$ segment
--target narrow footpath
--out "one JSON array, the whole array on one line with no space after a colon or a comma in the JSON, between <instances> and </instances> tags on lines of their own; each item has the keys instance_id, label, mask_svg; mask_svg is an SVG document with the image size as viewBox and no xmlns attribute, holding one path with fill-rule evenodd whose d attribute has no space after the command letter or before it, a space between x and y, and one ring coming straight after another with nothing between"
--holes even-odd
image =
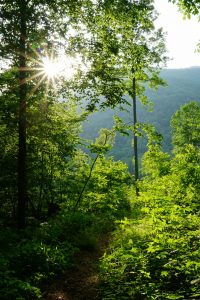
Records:
<instances>
[{"instance_id":1,"label":"narrow footpath","mask_svg":"<svg viewBox=\"0 0 200 300\"><path fill-rule=\"evenodd\" d=\"M43 300L100 300L100 280L98 270L98 265L100 257L102 256L108 244L108 240L105 236L100 238L97 249L92 251L88 251L84 250L78 253L75 258L73 267L65 271L65 273L58 279L52 283L47 288L47 289L44 293Z\"/></svg>"}]
</instances>

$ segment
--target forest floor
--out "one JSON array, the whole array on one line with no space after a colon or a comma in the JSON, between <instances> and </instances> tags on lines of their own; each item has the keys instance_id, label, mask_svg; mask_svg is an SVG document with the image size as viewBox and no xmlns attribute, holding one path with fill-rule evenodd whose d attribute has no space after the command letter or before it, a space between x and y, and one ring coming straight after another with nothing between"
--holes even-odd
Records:
<instances>
[{"instance_id":1,"label":"forest floor","mask_svg":"<svg viewBox=\"0 0 200 300\"><path fill-rule=\"evenodd\" d=\"M62 276L53 282L52 281L44 293L43 300L100 300L100 280L98 268L99 259L100 259L108 245L108 235L105 235L99 238L97 249L89 251L87 250L81 250L76 256L74 260L75 262L71 268L66 270Z\"/></svg>"}]
</instances>

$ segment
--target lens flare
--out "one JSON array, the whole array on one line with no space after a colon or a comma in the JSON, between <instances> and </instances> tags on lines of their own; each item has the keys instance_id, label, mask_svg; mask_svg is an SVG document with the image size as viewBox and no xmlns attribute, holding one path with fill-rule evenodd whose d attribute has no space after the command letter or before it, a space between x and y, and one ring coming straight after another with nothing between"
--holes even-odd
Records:
<instances>
[{"instance_id":1,"label":"lens flare","mask_svg":"<svg viewBox=\"0 0 200 300\"><path fill-rule=\"evenodd\" d=\"M48 77L52 79L53 78L59 76L59 75L62 71L62 69L61 62L48 58L50 57L46 57L42 59L43 66L43 70L44 72L47 76Z\"/></svg>"},{"instance_id":2,"label":"lens flare","mask_svg":"<svg viewBox=\"0 0 200 300\"><path fill-rule=\"evenodd\" d=\"M47 78L52 80L59 77L63 77L64 79L68 79L72 78L75 74L76 70L76 65L75 67L76 62L75 60L69 57L63 56L61 56L57 58L52 58L47 56L42 59L42 67L44 74L46 74Z\"/></svg>"}]
</instances>

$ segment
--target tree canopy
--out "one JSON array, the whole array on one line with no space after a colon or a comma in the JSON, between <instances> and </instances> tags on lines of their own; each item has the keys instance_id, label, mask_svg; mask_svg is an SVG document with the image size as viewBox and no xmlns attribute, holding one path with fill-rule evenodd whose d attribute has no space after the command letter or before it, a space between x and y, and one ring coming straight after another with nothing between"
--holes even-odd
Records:
<instances>
[{"instance_id":1,"label":"tree canopy","mask_svg":"<svg viewBox=\"0 0 200 300\"><path fill-rule=\"evenodd\" d=\"M169 0L169 2L171 2L178 5L178 6L187 16L194 15L198 15L200 10L200 4L198 0Z\"/></svg>"},{"instance_id":2,"label":"tree canopy","mask_svg":"<svg viewBox=\"0 0 200 300\"><path fill-rule=\"evenodd\" d=\"M190 144L192 145L197 149L199 149L200 143L199 137L200 131L200 107L198 103L196 102L191 102L189 103L184 105L178 110L176 112L172 117L171 121L172 133L172 141L174 145L175 149L175 151L183 151L186 145Z\"/></svg>"}]
</instances>

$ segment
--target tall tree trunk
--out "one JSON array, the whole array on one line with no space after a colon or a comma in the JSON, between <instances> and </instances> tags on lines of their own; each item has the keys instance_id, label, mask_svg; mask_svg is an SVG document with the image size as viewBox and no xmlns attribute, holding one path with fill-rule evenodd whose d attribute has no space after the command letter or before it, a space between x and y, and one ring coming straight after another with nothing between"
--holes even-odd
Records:
<instances>
[{"instance_id":1,"label":"tall tree trunk","mask_svg":"<svg viewBox=\"0 0 200 300\"><path fill-rule=\"evenodd\" d=\"M26 0L21 0L20 5L20 43L19 66L19 123L18 132L19 136L18 155L18 221L18 228L22 230L25 226L25 220L27 200L27 184L26 161L26 71L25 73L26 65L26 7Z\"/></svg>"},{"instance_id":2,"label":"tall tree trunk","mask_svg":"<svg viewBox=\"0 0 200 300\"><path fill-rule=\"evenodd\" d=\"M133 119L134 131L133 135L134 143L134 163L135 161L134 168L135 173L136 191L136 196L140 195L139 194L139 189L137 185L137 181L139 177L138 162L138 143L137 136L135 130L136 125L137 121L137 114L136 97L136 85L135 72L133 68L132 70L133 77L132 82L132 94L133 112Z\"/></svg>"}]
</instances>

